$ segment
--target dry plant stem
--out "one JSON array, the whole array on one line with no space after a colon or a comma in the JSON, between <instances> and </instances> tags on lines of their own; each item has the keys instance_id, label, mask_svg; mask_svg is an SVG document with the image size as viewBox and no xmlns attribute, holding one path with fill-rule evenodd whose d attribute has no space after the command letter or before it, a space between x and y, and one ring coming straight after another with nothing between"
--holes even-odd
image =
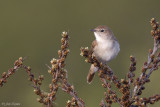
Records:
<instances>
[{"instance_id":1,"label":"dry plant stem","mask_svg":"<svg viewBox=\"0 0 160 107\"><path fill-rule=\"evenodd\" d=\"M160 100L160 94L156 94L147 98L145 97L141 98L140 96L145 88L144 85L150 81L149 77L154 72L152 71L158 70L160 59L160 54L159 52L156 56L156 53L159 47L160 39L160 30L158 29L159 25L159 24L153 17L151 20L151 25L153 29L151 33L154 39L154 45L153 50L149 49L148 61L144 63L143 67L142 68L142 73L139 77L134 80L135 75L134 72L136 69L136 62L135 57L131 56L130 57L131 65L130 63L129 71L127 75L128 79L124 79L118 80L117 76L113 73L112 69L107 65L105 65L98 61L95 56L92 56L91 53L88 48L81 48L81 55L85 57L86 59L85 61L89 63L94 64L94 66L99 68L98 71L98 75L100 79L102 82L102 86L106 89L104 93L105 97L105 102L102 100L100 104L100 107L111 107L112 103L117 103L122 107L147 107L147 104L153 104L158 101ZM4 72L2 75L2 78L0 78L0 84L1 88L6 82L8 78L12 75L20 68L24 68L27 73L29 77L29 80L33 83L34 93L40 97L36 100L46 106L44 107L53 107L53 103L55 102L56 98L56 94L59 89L60 89L69 94L72 98L72 99L67 101L67 103L66 107L85 107L84 101L80 98L77 95L76 91L74 90L74 86L69 84L67 76L67 71L65 68L65 61L69 51L68 49L69 45L68 41L69 37L67 32L63 32L62 35L61 44L61 48L58 52L59 58L57 59L53 58L51 61L51 67L48 66L49 70L48 71L49 75L50 73L52 77L51 85L50 83L49 86L50 92L46 92L42 90L41 89L40 87L44 78L43 75L39 75L39 76L36 80L35 75L31 73L31 69L30 67L23 64L22 63L24 59L21 57L17 60L15 61L14 66L14 67L8 70L8 73ZM121 97L118 97L118 94L112 89L111 84L112 82L122 95ZM132 90L130 85L134 85L134 89ZM148 69L148 74L147 72Z\"/></svg>"},{"instance_id":2,"label":"dry plant stem","mask_svg":"<svg viewBox=\"0 0 160 107\"><path fill-rule=\"evenodd\" d=\"M100 79L101 80L103 84L101 85L105 88L107 88L108 95L106 92L105 95L106 98L105 99L109 107L111 106L112 102L116 102L120 104L120 106L122 106L120 102L120 98L118 98L115 92L111 90L111 81L116 85L116 87L120 89L120 87L124 88L123 87L120 82L117 78L113 73L113 72L109 66L108 65L104 65L101 63L99 63L95 56L91 56L89 51L88 48L81 48L81 55L85 57L86 57L86 62L93 64L100 69L98 70ZM108 79L110 82L107 82Z\"/></svg>"},{"instance_id":3,"label":"dry plant stem","mask_svg":"<svg viewBox=\"0 0 160 107\"><path fill-rule=\"evenodd\" d=\"M129 85L131 85L131 82L132 84L135 76L134 72L136 69L136 62L135 57L131 56L130 55L130 60L131 62L128 75L127 76L129 81Z\"/></svg>"},{"instance_id":4,"label":"dry plant stem","mask_svg":"<svg viewBox=\"0 0 160 107\"><path fill-rule=\"evenodd\" d=\"M147 80L155 69L155 67L158 67L158 65L154 65L156 66L152 66L152 68L151 68L146 76L145 80ZM160 61L160 57L157 58L157 63L159 63Z\"/></svg>"},{"instance_id":5,"label":"dry plant stem","mask_svg":"<svg viewBox=\"0 0 160 107\"><path fill-rule=\"evenodd\" d=\"M25 58L20 57L19 59L15 61L14 66L14 67L8 70L8 73L4 72L2 75L2 79L0 79L0 86L1 86L5 83L7 78L8 78L12 75L20 68L25 68L26 71L29 77L29 80L33 82L33 87L36 89L34 91L37 95L42 96L42 93L43 94L40 88L41 82L42 84L43 76L44 75L40 75L38 79L37 80L31 72L31 68L24 65L23 66L23 62ZM43 95L44 98L46 96L44 95Z\"/></svg>"},{"instance_id":6,"label":"dry plant stem","mask_svg":"<svg viewBox=\"0 0 160 107\"><path fill-rule=\"evenodd\" d=\"M127 75L128 79L121 79L121 81L120 82L115 74L114 75L112 70L108 65L104 65L96 59L96 57L91 55L90 53L91 53L88 47L84 48L81 48L81 54L79 54L83 56L87 59L85 61L88 63L94 64L94 66L99 68L98 70L98 74L100 79L102 82L102 86L107 90L105 93L105 102L107 103L107 107L109 107L113 104L111 103L119 103L121 107L137 107L141 106L142 107L146 107L148 103L149 104L153 104L158 101L160 100L160 95L158 94L155 95L148 98L142 98L138 97L143 93L141 92L145 89L144 84L149 82L150 81L149 78L153 71L157 70L160 65L159 63L160 61L160 52L156 57L156 53L159 47L160 37L160 31L158 28L159 25L158 22L157 23L153 17L151 20L151 26L153 27L153 31L152 29L151 33L154 39L154 45L153 50L149 49L148 61L144 63L144 65L142 68L142 73L139 77L134 80L135 75L134 72L136 69L136 62L135 57L131 56L130 57L131 65L130 63L129 71ZM112 88L111 90L111 84L112 82L122 95L121 97L118 97L116 93ZM101 107L105 107L104 101L103 100L100 104ZM134 89L132 91L131 86L132 84L134 87ZM147 74L147 70L149 70L148 72Z\"/></svg>"},{"instance_id":7,"label":"dry plant stem","mask_svg":"<svg viewBox=\"0 0 160 107\"><path fill-rule=\"evenodd\" d=\"M122 106L119 101L119 99L116 95L116 92L111 90L111 81L109 81L109 82L108 84L107 80L101 77L100 76L100 80L104 83L102 85L105 89L107 86L107 88L108 94L107 93L107 92L105 92L105 96L107 96L109 93L110 96L115 96L111 98L114 98L111 100L115 100L115 102L119 103L120 106L122 107ZM113 80L113 75L112 75L111 79L112 78L111 80ZM110 70L111 70L111 69L110 68ZM110 102L110 101L109 100L109 102Z\"/></svg>"},{"instance_id":8,"label":"dry plant stem","mask_svg":"<svg viewBox=\"0 0 160 107\"><path fill-rule=\"evenodd\" d=\"M100 107L107 107L104 102L104 100L102 100L100 104Z\"/></svg>"},{"instance_id":9,"label":"dry plant stem","mask_svg":"<svg viewBox=\"0 0 160 107\"><path fill-rule=\"evenodd\" d=\"M147 74L146 73L146 72L148 68L151 63L152 59L153 58L149 57L155 55L158 49L158 46L159 42L157 42L154 38L154 46L152 54L149 54L148 57L147 65L145 66L144 67L145 71L140 75L139 80L140 82L142 80L142 76ZM139 89L137 85L136 85L133 92L133 96L135 96L137 92L138 92L140 88ZM152 72L153 72L154 68L152 67L149 71L148 76L146 78L147 80Z\"/></svg>"},{"instance_id":10,"label":"dry plant stem","mask_svg":"<svg viewBox=\"0 0 160 107\"><path fill-rule=\"evenodd\" d=\"M70 103L71 101L68 101L67 103L67 107L74 107L72 106L81 107L85 107L84 103L82 99L78 98L77 94L74 90L74 87L70 85L67 79L67 70L63 67L65 67L65 61L67 56L69 52L69 48L68 50L69 45L68 40L69 40L69 36L67 32L63 32L62 34L61 45L61 50L58 51L59 59L55 59L54 57L51 61L52 68L51 66L48 72L52 75L53 78L51 83L49 87L50 87L50 91L51 93L55 93L54 96L51 96L51 102L53 99L53 101L55 100L55 96L57 91L59 88L63 90L65 92L71 95L72 96L72 103Z\"/></svg>"},{"instance_id":11,"label":"dry plant stem","mask_svg":"<svg viewBox=\"0 0 160 107\"><path fill-rule=\"evenodd\" d=\"M131 64L130 65L128 75L127 73L129 87L131 87L132 84L134 80L135 75L134 72L136 69L136 61L135 57L131 56L130 57ZM130 94L131 92L132 93L132 89L130 89ZM132 98L132 94L130 96L130 98Z\"/></svg>"},{"instance_id":12,"label":"dry plant stem","mask_svg":"<svg viewBox=\"0 0 160 107\"><path fill-rule=\"evenodd\" d=\"M4 84L5 83L7 82L7 78L8 78L12 75L20 68L21 68L22 64L22 63L24 59L23 60L21 56L19 59L15 61L14 66L14 67L9 69L7 73L5 72L3 72L2 77L1 79L0 77L0 86L2 87Z\"/></svg>"},{"instance_id":13,"label":"dry plant stem","mask_svg":"<svg viewBox=\"0 0 160 107\"><path fill-rule=\"evenodd\" d=\"M43 79L44 81L44 76L43 75L39 75L39 77L37 80L34 75L34 74L31 73L31 68L29 66L23 65L22 67L24 68L29 77L28 80L32 82L33 83L34 93L39 96L41 97L36 99L38 100L37 101L44 104L45 105L48 107L52 107L51 104L50 105L49 103L47 99L48 95L48 93L41 90L40 86L41 86ZM49 106L47 106L48 104L49 104Z\"/></svg>"},{"instance_id":14,"label":"dry plant stem","mask_svg":"<svg viewBox=\"0 0 160 107\"><path fill-rule=\"evenodd\" d=\"M147 65L146 63L143 68L144 70L140 76L139 79L140 83L142 81L142 77L146 75L148 76L146 76L145 81L146 81L154 70L155 68L155 66L152 66L152 68L150 68L149 67L153 61L154 58L156 53L159 48L159 41L160 43L159 39L160 35L158 27L159 25L155 20L153 17L151 20L151 24L153 28L153 30L151 32L154 39L154 44L153 51L150 50L148 57ZM133 96L137 95L137 94L139 91L143 86L144 85L140 86L136 85L134 88L133 92ZM146 73L149 68L149 73L147 74ZM159 58L158 60L157 64L159 62Z\"/></svg>"},{"instance_id":15,"label":"dry plant stem","mask_svg":"<svg viewBox=\"0 0 160 107\"><path fill-rule=\"evenodd\" d=\"M85 107L84 101L80 98L78 98L77 94L74 90L74 86L71 86L68 81L67 78L67 70L63 67L65 67L65 60L69 52L69 49L66 49L70 46L69 45L68 41L69 37L67 32L63 32L62 34L61 45L61 50L58 51L59 59L52 58L51 63L52 67L50 67L48 66L49 69L48 72L49 73L51 74L52 78L51 84L49 84L50 92L46 92L42 90L41 89L40 87L44 78L44 76L43 75L39 75L38 79L35 78L34 74L31 73L31 68L28 66L22 64L23 60L21 56L16 62L15 60L14 67L8 70L8 73L4 72L2 75L2 77L0 80L0 86L3 86L4 82L5 84L7 79L8 78L13 74L20 68L24 68L29 77L29 81L30 81L33 83L34 93L40 97L41 98L37 98L37 101L43 104L44 104L45 107L53 107L53 103L55 102L56 98L56 94L59 88L63 90L65 92L72 96L72 100L67 102L67 107Z\"/></svg>"}]
</instances>

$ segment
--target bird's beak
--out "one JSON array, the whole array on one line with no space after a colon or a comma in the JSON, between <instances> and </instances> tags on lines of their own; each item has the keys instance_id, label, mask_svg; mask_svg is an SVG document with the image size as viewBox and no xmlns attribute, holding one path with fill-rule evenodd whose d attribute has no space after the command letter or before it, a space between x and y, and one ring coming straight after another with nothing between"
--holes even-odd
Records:
<instances>
[{"instance_id":1,"label":"bird's beak","mask_svg":"<svg viewBox=\"0 0 160 107\"><path fill-rule=\"evenodd\" d=\"M92 29L89 31L96 32L96 30L94 29Z\"/></svg>"}]
</instances>

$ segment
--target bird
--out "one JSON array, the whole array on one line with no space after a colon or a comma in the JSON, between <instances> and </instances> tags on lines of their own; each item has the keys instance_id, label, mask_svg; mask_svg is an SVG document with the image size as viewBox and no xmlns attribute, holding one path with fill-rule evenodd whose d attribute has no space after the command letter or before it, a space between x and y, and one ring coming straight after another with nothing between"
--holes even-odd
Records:
<instances>
[{"instance_id":1,"label":"bird","mask_svg":"<svg viewBox=\"0 0 160 107\"><path fill-rule=\"evenodd\" d=\"M117 56L120 50L120 45L118 41L114 35L111 29L107 26L103 25L100 25L94 29L91 29L92 32L94 32L95 39L92 43L90 53L91 51L92 56L95 56L99 62L100 62L104 65L105 65ZM91 83L96 72L97 70L98 72L98 67L95 67L94 64L91 64L87 77L87 82L90 84Z\"/></svg>"}]
</instances>

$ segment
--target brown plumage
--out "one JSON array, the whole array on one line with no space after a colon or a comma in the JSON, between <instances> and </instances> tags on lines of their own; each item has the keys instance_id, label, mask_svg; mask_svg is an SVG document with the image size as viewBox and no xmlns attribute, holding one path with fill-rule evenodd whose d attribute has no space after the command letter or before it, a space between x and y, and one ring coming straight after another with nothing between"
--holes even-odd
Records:
<instances>
[{"instance_id":1,"label":"brown plumage","mask_svg":"<svg viewBox=\"0 0 160 107\"><path fill-rule=\"evenodd\" d=\"M96 70L93 64L91 66L89 70L88 75L87 75L87 83L89 83L90 84L92 81L96 71L95 70ZM97 45L97 41L96 40L93 41L91 46L91 51L90 51L90 54L92 54L93 55L94 53L93 52L94 51L94 47ZM94 70L95 69L95 70Z\"/></svg>"},{"instance_id":2,"label":"brown plumage","mask_svg":"<svg viewBox=\"0 0 160 107\"><path fill-rule=\"evenodd\" d=\"M97 28L90 30L93 31L96 38L97 39L92 42L92 44L90 54L95 55L98 60L99 61L103 63L104 64L106 64L111 60L117 56L120 50L118 41L117 40L112 31L109 27L103 25L99 25L101 26L95 27ZM88 83L92 83L90 82L92 81L96 71L98 71L98 67L96 67L92 64L88 73L87 80Z\"/></svg>"},{"instance_id":3,"label":"brown plumage","mask_svg":"<svg viewBox=\"0 0 160 107\"><path fill-rule=\"evenodd\" d=\"M92 64L88 73L87 78L87 83L89 83L89 85L92 81L96 71L99 69L93 66L95 65Z\"/></svg>"}]
</instances>

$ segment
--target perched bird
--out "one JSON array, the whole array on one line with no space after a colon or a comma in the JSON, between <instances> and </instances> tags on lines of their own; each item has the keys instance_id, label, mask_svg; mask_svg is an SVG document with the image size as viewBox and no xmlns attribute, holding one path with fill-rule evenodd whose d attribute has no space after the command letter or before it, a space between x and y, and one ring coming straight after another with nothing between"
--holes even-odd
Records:
<instances>
[{"instance_id":1,"label":"perched bird","mask_svg":"<svg viewBox=\"0 0 160 107\"><path fill-rule=\"evenodd\" d=\"M100 63L101 61L103 65L107 64L110 61L117 56L120 50L120 46L119 43L113 33L109 27L102 25L101 25L97 27L96 28L91 30L92 32L93 30L96 40L95 39L92 43L91 50L92 56L94 55ZM99 69L92 64L88 73L87 80L88 84L89 82L90 84L93 79L95 72Z\"/></svg>"}]
</instances>

